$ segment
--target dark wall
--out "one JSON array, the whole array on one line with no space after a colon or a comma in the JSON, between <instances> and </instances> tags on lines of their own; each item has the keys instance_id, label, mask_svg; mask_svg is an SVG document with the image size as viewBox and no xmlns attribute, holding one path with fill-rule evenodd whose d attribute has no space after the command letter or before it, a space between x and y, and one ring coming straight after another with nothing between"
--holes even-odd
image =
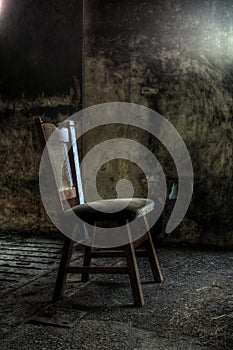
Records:
<instances>
[{"instance_id":1,"label":"dark wall","mask_svg":"<svg viewBox=\"0 0 233 350\"><path fill-rule=\"evenodd\" d=\"M183 222L176 231L165 238L171 240L232 245L233 197L233 151L232 147L233 135L232 107L233 65L233 45L232 38L233 6L231 1L210 0L202 1L175 0L155 1L110 1L90 0L85 2L85 37L84 102L85 106L114 101L134 102L152 108L167 118L177 129L186 143L193 161L195 180L194 193L190 208ZM137 131L135 137L158 155L169 179L175 174L166 152L155 147L156 141ZM126 176L130 171L129 166L122 167L109 164L107 171L117 178L116 169ZM122 131L121 136L128 137L130 133ZM112 183L106 190L113 193ZM91 139L101 141L99 134ZM137 188L142 188L139 182Z\"/></svg>"},{"instance_id":2,"label":"dark wall","mask_svg":"<svg viewBox=\"0 0 233 350\"><path fill-rule=\"evenodd\" d=\"M0 81L0 93L6 98L17 98L24 94L28 97L34 97L42 93L49 95L67 93L72 85L74 76L81 80L82 25L82 1L48 0L49 1L37 0L33 1L25 0L10 0L8 1L3 1L0 26L0 42L1 46L0 61L1 70Z\"/></svg>"},{"instance_id":3,"label":"dark wall","mask_svg":"<svg viewBox=\"0 0 233 350\"><path fill-rule=\"evenodd\" d=\"M33 116L40 116L46 121L59 122L80 108L80 88L82 65L82 0L3 0L0 16L0 166L1 170L0 175L0 233L13 232L30 232L55 230L47 217L41 203L38 182L38 174L40 155L40 151L33 123Z\"/></svg>"}]
</instances>

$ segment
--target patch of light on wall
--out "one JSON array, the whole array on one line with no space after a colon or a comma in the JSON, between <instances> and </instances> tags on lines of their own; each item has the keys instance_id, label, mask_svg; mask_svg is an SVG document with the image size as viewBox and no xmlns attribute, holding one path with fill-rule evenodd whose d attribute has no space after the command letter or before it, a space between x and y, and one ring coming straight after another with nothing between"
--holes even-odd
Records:
<instances>
[{"instance_id":1,"label":"patch of light on wall","mask_svg":"<svg viewBox=\"0 0 233 350\"><path fill-rule=\"evenodd\" d=\"M207 51L212 55L217 56L223 56L232 57L233 51L233 26L229 25L224 28L224 29L219 25L213 22L211 23L210 23L209 27L203 27L202 32L202 37L200 37L200 41L199 42L203 49Z\"/></svg>"},{"instance_id":2,"label":"patch of light on wall","mask_svg":"<svg viewBox=\"0 0 233 350\"><path fill-rule=\"evenodd\" d=\"M4 0L0 0L0 19L1 19L5 5Z\"/></svg>"}]
</instances>

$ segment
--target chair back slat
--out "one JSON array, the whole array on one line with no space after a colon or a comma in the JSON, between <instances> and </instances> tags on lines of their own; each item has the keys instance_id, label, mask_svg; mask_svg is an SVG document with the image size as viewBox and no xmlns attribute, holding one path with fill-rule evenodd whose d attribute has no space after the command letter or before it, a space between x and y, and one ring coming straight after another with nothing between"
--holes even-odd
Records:
<instances>
[{"instance_id":1,"label":"chair back slat","mask_svg":"<svg viewBox=\"0 0 233 350\"><path fill-rule=\"evenodd\" d=\"M57 128L54 124L48 123L43 123L42 119L35 116L34 121L42 151L45 151L46 155L46 161L50 175L50 181L53 187L56 183L56 190L58 194L59 202L63 210L66 209L63 204L68 200L74 200L74 205L84 203L84 198L82 185L78 151L75 130L75 126L73 121L67 121L61 129ZM60 176L56 176L61 172L61 167L63 167L62 172L62 182ZM65 160L64 164L60 164ZM48 147L45 148L46 143Z\"/></svg>"},{"instance_id":2,"label":"chair back slat","mask_svg":"<svg viewBox=\"0 0 233 350\"><path fill-rule=\"evenodd\" d=\"M45 136L46 140L53 141L55 141L63 143L68 143L70 142L69 137L68 129L65 128L59 129L53 124L49 123L43 123L42 126Z\"/></svg>"}]
</instances>

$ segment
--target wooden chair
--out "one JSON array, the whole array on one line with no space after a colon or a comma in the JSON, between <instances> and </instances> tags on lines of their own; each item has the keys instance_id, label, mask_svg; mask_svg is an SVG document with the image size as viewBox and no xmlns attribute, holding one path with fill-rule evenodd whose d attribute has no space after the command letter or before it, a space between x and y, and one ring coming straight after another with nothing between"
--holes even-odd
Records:
<instances>
[{"instance_id":1,"label":"wooden chair","mask_svg":"<svg viewBox=\"0 0 233 350\"><path fill-rule=\"evenodd\" d=\"M163 279L151 234L147 223L146 214L153 209L153 201L145 199L139 198L132 199L127 209L115 214L110 215L93 209L84 200L80 171L77 144L75 136L75 127L73 121L67 121L64 129L60 129L56 141L64 145L63 149L69 150L66 155L66 160L69 164L70 174L70 188L62 191L56 185L54 170L49 155L47 161L47 167L53 170L50 175L50 182L53 187L56 188L53 199L56 203L58 213L65 210L63 203L64 198L74 201L73 212L94 227L98 226L98 222L103 220L107 221L110 226L112 222L117 220L127 222L137 216L142 215L147 229L146 233L134 242L130 242L116 249L95 249L92 246L84 244L84 255L83 266L78 267L70 266L71 257L75 242L67 237L65 239L53 297L53 302L58 301L63 295L66 283L67 273L81 273L81 282L87 282L89 278L89 274L128 274L130 280L135 306L142 306L144 302L142 289L136 257L136 253L141 256L146 255L149 259L150 264L155 282L162 282ZM44 123L41 118L35 116L34 121L42 151L44 149L54 130L58 130L54 124ZM126 261L126 267L116 266L91 266L91 258L105 258L107 257L125 257ZM98 200L98 204L103 207L109 204L113 206L124 199ZM145 249L136 252L136 248L142 245L144 242Z\"/></svg>"}]
</instances>

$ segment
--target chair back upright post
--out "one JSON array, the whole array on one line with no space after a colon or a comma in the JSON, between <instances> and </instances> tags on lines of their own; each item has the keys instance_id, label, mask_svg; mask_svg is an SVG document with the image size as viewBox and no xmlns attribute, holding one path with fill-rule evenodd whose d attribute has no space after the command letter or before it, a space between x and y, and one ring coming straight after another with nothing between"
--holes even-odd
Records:
<instances>
[{"instance_id":1,"label":"chair back upright post","mask_svg":"<svg viewBox=\"0 0 233 350\"><path fill-rule=\"evenodd\" d=\"M70 143L70 148L68 154L69 154L69 158L71 169L74 186L75 186L77 195L77 203L75 204L84 204L84 197L82 181L81 175L80 162L78 148L77 144L75 126L74 121L70 120L65 123L65 124L68 129L69 133Z\"/></svg>"}]
</instances>

